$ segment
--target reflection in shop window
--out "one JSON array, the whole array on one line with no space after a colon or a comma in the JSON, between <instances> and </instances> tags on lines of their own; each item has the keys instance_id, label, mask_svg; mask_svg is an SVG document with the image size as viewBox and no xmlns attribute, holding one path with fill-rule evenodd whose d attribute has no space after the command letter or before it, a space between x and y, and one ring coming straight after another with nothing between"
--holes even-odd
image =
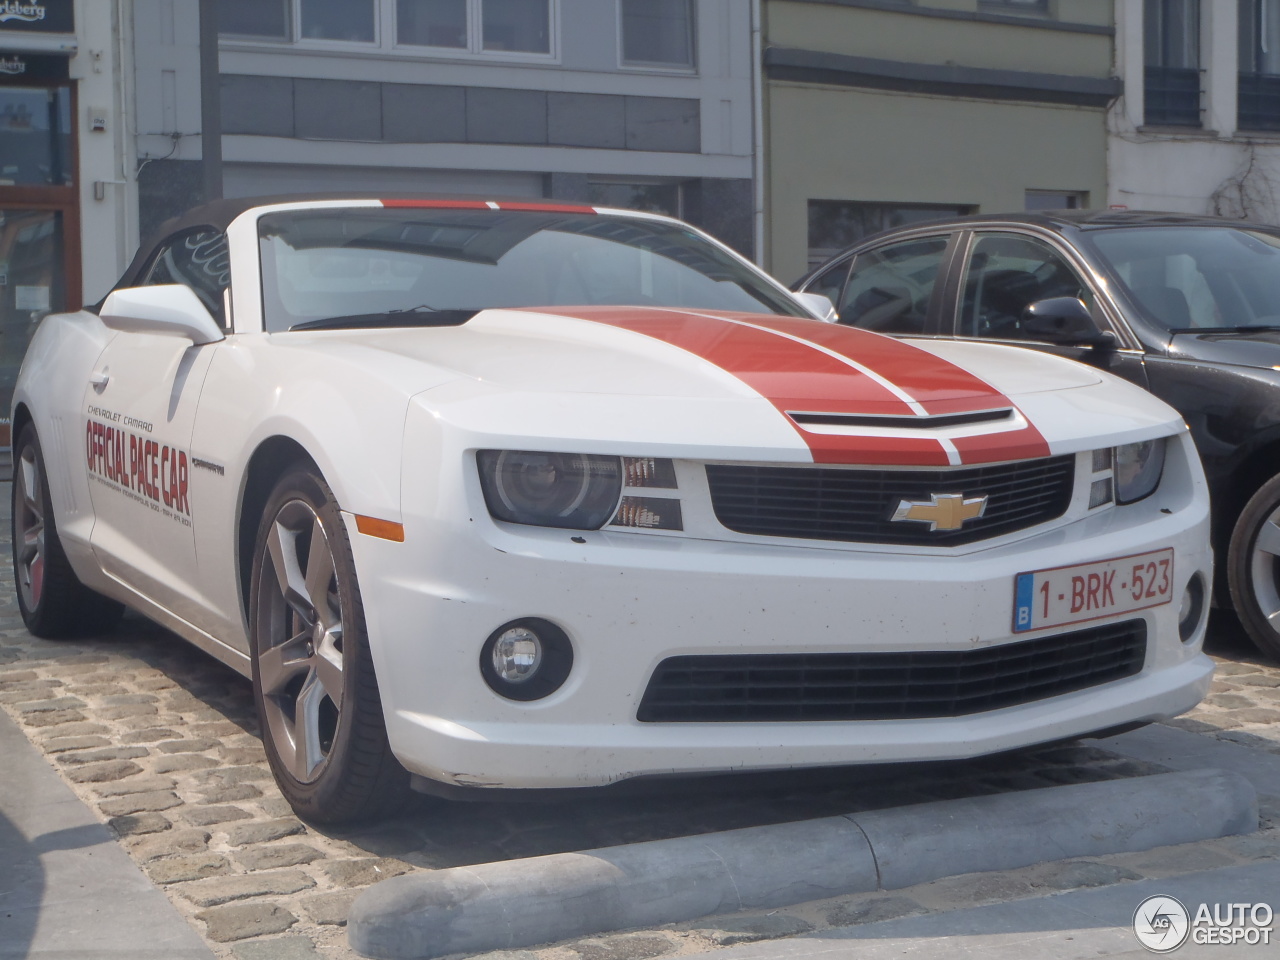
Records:
<instances>
[{"instance_id":1,"label":"reflection in shop window","mask_svg":"<svg viewBox=\"0 0 1280 960\"><path fill-rule=\"evenodd\" d=\"M216 6L218 12L219 34L259 39L286 40L290 36L288 0L221 0Z\"/></svg>"},{"instance_id":2,"label":"reflection in shop window","mask_svg":"<svg viewBox=\"0 0 1280 960\"><path fill-rule=\"evenodd\" d=\"M66 281L63 256L62 214L55 211L0 209L0 410L5 416L10 409L13 389L24 354L38 323L46 314L66 309Z\"/></svg>"},{"instance_id":3,"label":"reflection in shop window","mask_svg":"<svg viewBox=\"0 0 1280 960\"><path fill-rule=\"evenodd\" d=\"M61 186L72 184L70 129L70 94L66 88L13 88L0 88L0 186L33 185Z\"/></svg>"},{"instance_id":4,"label":"reflection in shop window","mask_svg":"<svg viewBox=\"0 0 1280 960\"><path fill-rule=\"evenodd\" d=\"M397 42L404 44L465 49L468 45L467 0L397 0Z\"/></svg>"},{"instance_id":5,"label":"reflection in shop window","mask_svg":"<svg viewBox=\"0 0 1280 960\"><path fill-rule=\"evenodd\" d=\"M690 0L621 0L622 42L623 62L630 64L651 64L689 67L693 65L693 20Z\"/></svg>"},{"instance_id":6,"label":"reflection in shop window","mask_svg":"<svg viewBox=\"0 0 1280 960\"><path fill-rule=\"evenodd\" d=\"M956 205L810 200L808 204L808 262L811 270L842 250L880 231L907 224L975 213L977 208L969 205Z\"/></svg>"},{"instance_id":7,"label":"reflection in shop window","mask_svg":"<svg viewBox=\"0 0 1280 960\"><path fill-rule=\"evenodd\" d=\"M371 42L375 39L374 22L374 0L300 0L301 34L303 38L360 42Z\"/></svg>"},{"instance_id":8,"label":"reflection in shop window","mask_svg":"<svg viewBox=\"0 0 1280 960\"><path fill-rule=\"evenodd\" d=\"M550 53L550 38L548 0L482 0L481 5L483 21L483 48L487 51L500 51L542 53Z\"/></svg>"}]
</instances>

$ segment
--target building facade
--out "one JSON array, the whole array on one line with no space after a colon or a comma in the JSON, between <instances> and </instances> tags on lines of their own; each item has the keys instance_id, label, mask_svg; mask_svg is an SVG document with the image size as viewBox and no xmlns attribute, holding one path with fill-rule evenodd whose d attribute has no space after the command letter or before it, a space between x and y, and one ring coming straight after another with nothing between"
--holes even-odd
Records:
<instances>
[{"instance_id":1,"label":"building facade","mask_svg":"<svg viewBox=\"0 0 1280 960\"><path fill-rule=\"evenodd\" d=\"M1110 114L1109 204L1120 207L1230 216L1271 223L1280 222L1280 0L1117 0L1117 71L1124 79L1125 94Z\"/></svg>"},{"instance_id":2,"label":"building facade","mask_svg":"<svg viewBox=\"0 0 1280 960\"><path fill-rule=\"evenodd\" d=\"M136 243L136 207L126 186L125 154L132 152L122 118L126 111L120 68L121 39L115 4L93 0L0 0L0 416L6 416L17 372L34 327L45 314L100 297L115 280ZM0 422L0 443L8 443L8 421Z\"/></svg>"},{"instance_id":3,"label":"building facade","mask_svg":"<svg viewBox=\"0 0 1280 960\"><path fill-rule=\"evenodd\" d=\"M265 195L300 191L464 193L580 200L646 208L684 216L749 254L752 249L753 108L751 4L742 0L219 0L223 189L226 196ZM144 231L175 212L201 190L199 19L195 0L132 0L139 202Z\"/></svg>"},{"instance_id":4,"label":"building facade","mask_svg":"<svg viewBox=\"0 0 1280 960\"><path fill-rule=\"evenodd\" d=\"M1113 9L1110 0L1079 3L1047 0L763 0L764 84L766 265L785 283L866 234L899 223L961 213L1098 205L1107 197L1107 108L1121 91L1113 74Z\"/></svg>"}]
</instances>

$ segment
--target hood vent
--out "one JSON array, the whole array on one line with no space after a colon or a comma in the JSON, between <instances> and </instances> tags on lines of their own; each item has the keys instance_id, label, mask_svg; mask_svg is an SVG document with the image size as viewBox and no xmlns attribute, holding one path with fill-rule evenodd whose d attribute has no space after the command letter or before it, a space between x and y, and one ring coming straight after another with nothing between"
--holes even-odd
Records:
<instances>
[{"instance_id":1,"label":"hood vent","mask_svg":"<svg viewBox=\"0 0 1280 960\"><path fill-rule=\"evenodd\" d=\"M788 416L799 425L896 428L903 429L935 429L1008 420L1014 416L1014 411L1010 408L933 416L864 415L852 414L796 412L788 411Z\"/></svg>"}]
</instances>

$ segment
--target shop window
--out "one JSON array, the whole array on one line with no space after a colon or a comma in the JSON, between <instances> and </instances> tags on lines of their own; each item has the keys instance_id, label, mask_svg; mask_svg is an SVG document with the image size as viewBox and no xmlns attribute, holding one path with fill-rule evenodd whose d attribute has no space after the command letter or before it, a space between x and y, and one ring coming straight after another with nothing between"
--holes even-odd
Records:
<instances>
[{"instance_id":1,"label":"shop window","mask_svg":"<svg viewBox=\"0 0 1280 960\"><path fill-rule=\"evenodd\" d=\"M629 65L652 65L668 67L693 67L693 16L691 0L620 0L621 44L623 62Z\"/></svg>"},{"instance_id":2,"label":"shop window","mask_svg":"<svg viewBox=\"0 0 1280 960\"><path fill-rule=\"evenodd\" d=\"M902 204L843 201L809 200L808 205L808 259L810 268L816 267L843 249L875 233L897 226L961 215L975 212L975 208L967 205Z\"/></svg>"},{"instance_id":3,"label":"shop window","mask_svg":"<svg viewBox=\"0 0 1280 960\"><path fill-rule=\"evenodd\" d=\"M661 214L678 218L682 217L681 188L679 183L645 183L601 181L589 183L589 201L592 205L642 211Z\"/></svg>"},{"instance_id":4,"label":"shop window","mask_svg":"<svg viewBox=\"0 0 1280 960\"><path fill-rule=\"evenodd\" d=\"M1048 0L979 0L979 8L985 12L1013 14L1033 14L1046 15L1050 12Z\"/></svg>"},{"instance_id":5,"label":"shop window","mask_svg":"<svg viewBox=\"0 0 1280 960\"><path fill-rule=\"evenodd\" d=\"M1201 123L1200 103L1201 95L1200 60L1200 0L1144 0L1144 43L1145 123L1149 125L1166 125L1199 127Z\"/></svg>"},{"instance_id":6,"label":"shop window","mask_svg":"<svg viewBox=\"0 0 1280 960\"><path fill-rule=\"evenodd\" d=\"M1239 52L1238 127L1244 130L1280 130L1280 0L1239 0Z\"/></svg>"},{"instance_id":7,"label":"shop window","mask_svg":"<svg viewBox=\"0 0 1280 960\"><path fill-rule=\"evenodd\" d=\"M72 183L74 162L71 153L70 91L66 88L42 88L2 87L0 91L0 186L64 186Z\"/></svg>"},{"instance_id":8,"label":"shop window","mask_svg":"<svg viewBox=\"0 0 1280 960\"><path fill-rule=\"evenodd\" d=\"M1088 206L1088 192L1074 191L1026 190L1024 196L1024 209L1028 211L1045 210L1060 210L1083 209Z\"/></svg>"}]
</instances>

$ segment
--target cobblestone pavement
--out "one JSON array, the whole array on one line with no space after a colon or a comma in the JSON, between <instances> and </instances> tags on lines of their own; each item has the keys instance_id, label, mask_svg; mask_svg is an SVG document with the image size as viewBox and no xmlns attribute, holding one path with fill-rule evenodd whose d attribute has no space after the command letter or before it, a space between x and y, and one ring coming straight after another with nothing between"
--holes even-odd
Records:
<instances>
[{"instance_id":1,"label":"cobblestone pavement","mask_svg":"<svg viewBox=\"0 0 1280 960\"><path fill-rule=\"evenodd\" d=\"M0 574L0 706L12 716L81 798L116 831L127 851L222 957L244 960L351 957L343 927L349 905L363 887L400 873L814 817L929 800L1162 772L1163 768L1114 756L1085 741L967 762L654 784L632 792L551 803L450 803L423 797L408 815L366 829L341 831L308 827L295 818L273 784L258 733L248 681L150 622L131 616L111 636L76 642L46 642L31 637L21 625L7 559ZM637 960L958 906L1175 874L1280 855L1280 812L1273 798L1263 805L1268 830L1249 837L939 881L904 891L839 898L755 916L738 915L501 954L502 960ZM1223 617L1210 646L1220 666L1212 695L1201 707L1172 725L1280 755L1280 667L1263 664ZM0 549L8 552L6 519Z\"/></svg>"}]
</instances>

